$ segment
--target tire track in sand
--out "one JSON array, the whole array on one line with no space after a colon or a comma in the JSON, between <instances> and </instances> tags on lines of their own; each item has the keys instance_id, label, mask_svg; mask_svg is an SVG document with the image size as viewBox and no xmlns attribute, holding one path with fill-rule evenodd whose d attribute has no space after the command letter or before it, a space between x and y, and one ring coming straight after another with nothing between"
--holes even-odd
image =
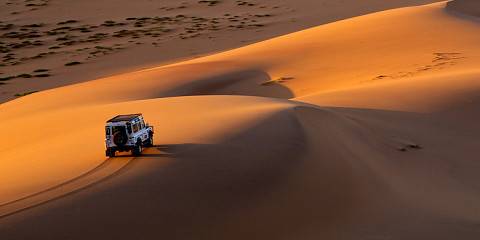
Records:
<instances>
[{"instance_id":1,"label":"tire track in sand","mask_svg":"<svg viewBox=\"0 0 480 240\"><path fill-rule=\"evenodd\" d=\"M94 185L115 175L130 164L136 157L126 157L124 158L109 158L94 168L74 178L44 190L6 203L0 204L0 219L4 218L29 209L39 206L82 190Z\"/></svg>"}]
</instances>

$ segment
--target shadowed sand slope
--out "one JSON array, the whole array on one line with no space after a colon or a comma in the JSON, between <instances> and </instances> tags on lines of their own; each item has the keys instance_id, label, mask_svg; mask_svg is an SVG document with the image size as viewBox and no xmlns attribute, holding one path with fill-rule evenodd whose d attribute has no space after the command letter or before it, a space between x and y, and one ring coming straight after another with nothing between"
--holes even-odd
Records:
<instances>
[{"instance_id":1,"label":"shadowed sand slope","mask_svg":"<svg viewBox=\"0 0 480 240\"><path fill-rule=\"evenodd\" d=\"M468 15L471 15L475 17L480 17L480 2L473 0L455 0L447 3L447 9L451 10Z\"/></svg>"},{"instance_id":2,"label":"shadowed sand slope","mask_svg":"<svg viewBox=\"0 0 480 240\"><path fill-rule=\"evenodd\" d=\"M235 98L225 102L223 97L209 97L195 101L182 98L174 98L163 100L141 101L125 103L78 106L72 105L66 109L45 110L24 116L19 113L19 118L5 119L2 131L11 136L20 136L9 140L9 145L3 145L2 152L2 182L7 183L2 186L1 202L7 202L23 196L33 191L67 179L73 175L79 174L104 161L103 131L99 131L108 117L123 112L142 112L151 123L157 127L159 140L166 143L183 142L197 142L196 133L201 133L207 136L218 134L228 134L227 129L235 133L236 125L247 124L249 119L261 117L263 113L268 114L268 109L274 109L282 105L265 99L254 100L244 99L246 97ZM72 122L64 119L69 119L76 122L76 128L65 132L65 128L70 128ZM8 127L14 124L25 125L21 130ZM203 141L213 141L214 137L208 138L204 137ZM246 101L243 107L239 106L234 108L237 104ZM232 126L224 123L231 118ZM222 125L215 124L218 121L224 121ZM215 105L220 107L219 111L215 111ZM20 173L14 169L23 169ZM196 122L195 126L191 125L192 121ZM159 101L167 104L157 104ZM261 104L263 101L270 104ZM20 151L17 147L25 149ZM81 147L77 146L81 142Z\"/></svg>"},{"instance_id":3,"label":"shadowed sand slope","mask_svg":"<svg viewBox=\"0 0 480 240\"><path fill-rule=\"evenodd\" d=\"M0 214L14 212L9 215L0 215L0 239L133 239L319 239L478 239L480 235L480 188L478 152L480 132L477 121L480 117L479 24L445 11L446 2L430 5L386 11L321 26L216 55L40 92L0 105L0 131L10 138L0 138ZM103 122L114 114L142 112L156 130L155 148L147 149L142 157L119 156L115 165L104 164Z\"/></svg>"},{"instance_id":4,"label":"shadowed sand slope","mask_svg":"<svg viewBox=\"0 0 480 240\"><path fill-rule=\"evenodd\" d=\"M169 100L157 100L129 104L141 104L147 116L161 108L168 112L174 104L177 116L187 107L188 112L200 114L205 103L211 108L209 114L197 117L195 129L185 129L181 119L176 122L176 131L170 132L167 127L159 124L157 144L116 176L78 193L1 220L0 236L9 236L9 239L44 238L51 235L57 238L84 239L90 236L101 238L131 239L139 235L146 239L153 239L159 236L176 239L243 239L254 236L254 240L269 237L283 239L299 238L306 239L321 237L356 239L377 236L390 236L394 239L422 239L426 238L447 239L460 236L464 239L473 239L480 234L475 226L480 220L476 212L480 211L478 189L479 185L474 180L476 175L472 170L476 165L475 157L463 155L462 159L453 162L449 156L462 152L472 152L477 145L451 143L448 149L442 147L445 141L432 136L432 132L450 135L449 141L466 143L474 139L455 132L449 132L422 115L393 112L344 109L321 109L307 105L273 101L260 98L219 96L215 97L190 97L181 101ZM232 112L230 104L213 104L219 101L235 102L236 110ZM222 128L211 123L222 121ZM229 134L221 133L223 128L229 129ZM189 109L195 103L196 110Z\"/></svg>"}]
</instances>

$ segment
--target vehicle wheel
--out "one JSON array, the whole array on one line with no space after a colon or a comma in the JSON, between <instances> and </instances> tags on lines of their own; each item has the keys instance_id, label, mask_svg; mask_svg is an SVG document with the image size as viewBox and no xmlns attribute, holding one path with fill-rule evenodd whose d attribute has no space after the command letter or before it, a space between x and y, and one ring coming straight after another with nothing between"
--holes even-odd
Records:
<instances>
[{"instance_id":1,"label":"vehicle wheel","mask_svg":"<svg viewBox=\"0 0 480 240\"><path fill-rule=\"evenodd\" d=\"M118 146L122 146L126 144L128 140L128 139L127 135L123 132L115 132L113 136L113 142Z\"/></svg>"},{"instance_id":2,"label":"vehicle wheel","mask_svg":"<svg viewBox=\"0 0 480 240\"><path fill-rule=\"evenodd\" d=\"M134 148L133 147L132 154L135 156L139 156L141 154L142 150L142 145L140 141L138 141Z\"/></svg>"},{"instance_id":3,"label":"vehicle wheel","mask_svg":"<svg viewBox=\"0 0 480 240\"><path fill-rule=\"evenodd\" d=\"M109 157L115 157L115 150L109 148L109 149L106 150L106 155Z\"/></svg>"},{"instance_id":4,"label":"vehicle wheel","mask_svg":"<svg viewBox=\"0 0 480 240\"><path fill-rule=\"evenodd\" d=\"M153 136L152 135L147 139L146 144L147 147L152 147L153 145Z\"/></svg>"}]
</instances>

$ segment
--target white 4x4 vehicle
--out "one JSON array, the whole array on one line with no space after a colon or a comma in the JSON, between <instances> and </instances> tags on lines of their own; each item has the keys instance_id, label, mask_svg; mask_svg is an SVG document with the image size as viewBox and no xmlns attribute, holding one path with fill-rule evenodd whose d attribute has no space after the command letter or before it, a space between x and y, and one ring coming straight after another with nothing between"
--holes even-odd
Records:
<instances>
[{"instance_id":1,"label":"white 4x4 vehicle","mask_svg":"<svg viewBox=\"0 0 480 240\"><path fill-rule=\"evenodd\" d=\"M153 137L154 131L153 127L145 123L142 114L129 114L127 115L119 115L107 121L105 129L106 137L105 141L106 143L106 156L110 157L114 157L116 152L132 151L132 154L136 156L140 155L144 146L148 147L153 145Z\"/></svg>"}]
</instances>

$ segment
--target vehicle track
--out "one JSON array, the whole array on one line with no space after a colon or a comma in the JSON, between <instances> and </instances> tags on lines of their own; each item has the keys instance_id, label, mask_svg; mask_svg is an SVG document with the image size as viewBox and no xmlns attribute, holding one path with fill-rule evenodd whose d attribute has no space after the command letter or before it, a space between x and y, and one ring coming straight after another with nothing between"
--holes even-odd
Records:
<instances>
[{"instance_id":1,"label":"vehicle track","mask_svg":"<svg viewBox=\"0 0 480 240\"><path fill-rule=\"evenodd\" d=\"M109 158L94 168L79 176L44 190L0 205L0 219L4 218L29 209L39 206L77 192L92 186L118 174L121 170L127 167L136 157L127 157L125 158Z\"/></svg>"}]
</instances>

